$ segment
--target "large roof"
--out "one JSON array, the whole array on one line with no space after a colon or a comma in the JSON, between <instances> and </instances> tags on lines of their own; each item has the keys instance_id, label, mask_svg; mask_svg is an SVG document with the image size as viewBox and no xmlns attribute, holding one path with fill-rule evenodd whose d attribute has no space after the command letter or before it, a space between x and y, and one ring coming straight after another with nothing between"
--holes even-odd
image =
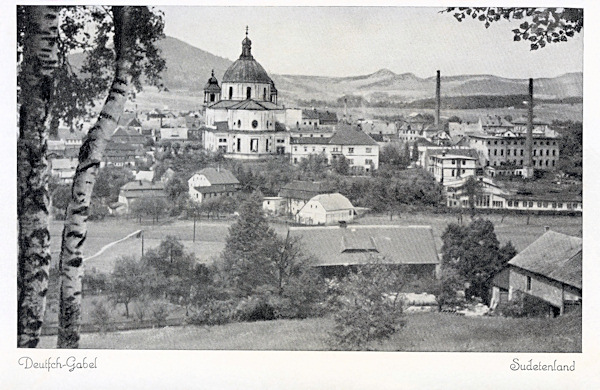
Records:
<instances>
[{"instance_id":1,"label":"large roof","mask_svg":"<svg viewBox=\"0 0 600 390\"><path fill-rule=\"evenodd\" d=\"M439 260L432 229L428 226L357 226L353 225L346 228L334 227L293 227L289 229L290 237L301 237L303 248L317 259L319 266L348 265L364 264L370 261L373 255L384 259L384 263L391 264L439 264Z\"/></svg>"},{"instance_id":2,"label":"large roof","mask_svg":"<svg viewBox=\"0 0 600 390\"><path fill-rule=\"evenodd\" d=\"M379 145L371 137L361 130L347 126L340 126L333 134L330 139L329 144L336 145Z\"/></svg>"},{"instance_id":3,"label":"large roof","mask_svg":"<svg viewBox=\"0 0 600 390\"><path fill-rule=\"evenodd\" d=\"M281 188L279 192L279 196L282 197L296 199L309 200L316 195L324 193L328 193L332 191L332 187L330 183L326 182L295 181L286 184Z\"/></svg>"},{"instance_id":4,"label":"large roof","mask_svg":"<svg viewBox=\"0 0 600 390\"><path fill-rule=\"evenodd\" d=\"M131 191L134 190L164 190L165 184L159 181L158 182L154 182L143 180L136 180L129 182L122 186L121 190Z\"/></svg>"},{"instance_id":5,"label":"large roof","mask_svg":"<svg viewBox=\"0 0 600 390\"><path fill-rule=\"evenodd\" d=\"M227 69L223 77L222 83L262 83L271 84L273 82L263 67L255 60L251 54L251 42L247 35L242 44L242 53L238 59Z\"/></svg>"},{"instance_id":6,"label":"large roof","mask_svg":"<svg viewBox=\"0 0 600 390\"><path fill-rule=\"evenodd\" d=\"M228 170L220 168L211 168L205 168L199 171L194 174L204 175L211 185L234 184L239 184L239 182L235 176Z\"/></svg>"},{"instance_id":7,"label":"large roof","mask_svg":"<svg viewBox=\"0 0 600 390\"><path fill-rule=\"evenodd\" d=\"M338 193L333 193L331 194L321 194L313 197L309 201L320 203L326 211L346 210L355 208L350 201L344 196Z\"/></svg>"},{"instance_id":8,"label":"large roof","mask_svg":"<svg viewBox=\"0 0 600 390\"><path fill-rule=\"evenodd\" d=\"M582 238L578 237L570 236L549 230L530 245L510 260L508 264L546 277L578 288L582 288Z\"/></svg>"}]
</instances>

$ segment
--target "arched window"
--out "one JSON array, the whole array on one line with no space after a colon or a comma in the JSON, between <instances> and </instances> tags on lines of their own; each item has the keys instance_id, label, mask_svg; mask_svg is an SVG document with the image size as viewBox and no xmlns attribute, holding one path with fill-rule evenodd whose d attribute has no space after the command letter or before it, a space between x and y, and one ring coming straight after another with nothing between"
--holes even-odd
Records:
<instances>
[{"instance_id":1,"label":"arched window","mask_svg":"<svg viewBox=\"0 0 600 390\"><path fill-rule=\"evenodd\" d=\"M263 100L266 100L267 89L265 87L263 90Z\"/></svg>"},{"instance_id":2,"label":"arched window","mask_svg":"<svg viewBox=\"0 0 600 390\"><path fill-rule=\"evenodd\" d=\"M237 123L238 128L242 127L241 126L241 120L238 120Z\"/></svg>"},{"instance_id":3,"label":"arched window","mask_svg":"<svg viewBox=\"0 0 600 390\"><path fill-rule=\"evenodd\" d=\"M231 100L233 96L233 87L230 86L229 89L229 100Z\"/></svg>"},{"instance_id":4,"label":"arched window","mask_svg":"<svg viewBox=\"0 0 600 390\"><path fill-rule=\"evenodd\" d=\"M214 102L215 100L215 94L213 93L211 94L210 95L210 102Z\"/></svg>"},{"instance_id":5,"label":"arched window","mask_svg":"<svg viewBox=\"0 0 600 390\"><path fill-rule=\"evenodd\" d=\"M251 87L247 87L246 92L246 99L250 99L251 97Z\"/></svg>"}]
</instances>

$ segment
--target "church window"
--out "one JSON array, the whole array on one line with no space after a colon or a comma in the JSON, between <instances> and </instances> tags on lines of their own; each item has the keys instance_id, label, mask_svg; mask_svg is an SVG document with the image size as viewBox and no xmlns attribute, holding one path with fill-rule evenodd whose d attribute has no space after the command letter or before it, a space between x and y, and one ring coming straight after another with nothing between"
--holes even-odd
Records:
<instances>
[{"instance_id":1,"label":"church window","mask_svg":"<svg viewBox=\"0 0 600 390\"><path fill-rule=\"evenodd\" d=\"M252 122L252 126L253 128L257 128L258 127L258 123L257 120L253 120Z\"/></svg>"},{"instance_id":2,"label":"church window","mask_svg":"<svg viewBox=\"0 0 600 390\"><path fill-rule=\"evenodd\" d=\"M214 94L210 94L210 102L214 102L215 100L215 94L213 93Z\"/></svg>"},{"instance_id":3,"label":"church window","mask_svg":"<svg viewBox=\"0 0 600 390\"><path fill-rule=\"evenodd\" d=\"M265 87L263 90L263 100L266 100L266 97L267 91Z\"/></svg>"},{"instance_id":4,"label":"church window","mask_svg":"<svg viewBox=\"0 0 600 390\"><path fill-rule=\"evenodd\" d=\"M238 128L242 127L241 126L241 120L238 120L237 123Z\"/></svg>"},{"instance_id":5,"label":"church window","mask_svg":"<svg viewBox=\"0 0 600 390\"><path fill-rule=\"evenodd\" d=\"M251 141L250 146L250 150L253 152L258 152L258 144L259 140L256 138L252 138Z\"/></svg>"},{"instance_id":6,"label":"church window","mask_svg":"<svg viewBox=\"0 0 600 390\"><path fill-rule=\"evenodd\" d=\"M247 87L246 92L246 99L250 99L251 97L251 87Z\"/></svg>"},{"instance_id":7,"label":"church window","mask_svg":"<svg viewBox=\"0 0 600 390\"><path fill-rule=\"evenodd\" d=\"M233 96L233 87L229 87L229 100L231 100Z\"/></svg>"}]
</instances>

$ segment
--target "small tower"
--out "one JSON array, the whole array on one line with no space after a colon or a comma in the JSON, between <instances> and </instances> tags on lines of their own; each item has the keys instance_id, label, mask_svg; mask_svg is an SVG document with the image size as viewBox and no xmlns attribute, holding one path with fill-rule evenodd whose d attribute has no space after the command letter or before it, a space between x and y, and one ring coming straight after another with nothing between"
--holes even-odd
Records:
<instances>
[{"instance_id":1,"label":"small tower","mask_svg":"<svg viewBox=\"0 0 600 390\"><path fill-rule=\"evenodd\" d=\"M219 101L220 100L221 88L219 85L218 81L214 75L214 70L212 70L211 75L207 83L204 88L204 104L209 105Z\"/></svg>"}]
</instances>

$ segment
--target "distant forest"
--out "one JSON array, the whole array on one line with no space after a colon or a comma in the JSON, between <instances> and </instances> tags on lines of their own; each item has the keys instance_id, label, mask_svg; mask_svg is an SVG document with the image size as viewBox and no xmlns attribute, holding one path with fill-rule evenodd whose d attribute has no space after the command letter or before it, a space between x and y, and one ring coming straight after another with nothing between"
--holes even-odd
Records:
<instances>
[{"instance_id":1,"label":"distant forest","mask_svg":"<svg viewBox=\"0 0 600 390\"><path fill-rule=\"evenodd\" d=\"M527 108L524 102L528 100L528 95L474 95L472 96L462 96L442 97L441 106L442 109L468 109L491 108L504 108L513 107L517 109L522 108ZM306 107L344 107L345 102L349 108L362 107L380 107L426 109L435 109L435 98L421 99L409 102L403 102L383 100L370 101L361 96L351 95L345 95L335 101L329 101L312 99L310 100L299 100L298 105ZM570 97L559 99L536 99L536 103L557 104L578 104L583 102L583 97Z\"/></svg>"}]
</instances>

